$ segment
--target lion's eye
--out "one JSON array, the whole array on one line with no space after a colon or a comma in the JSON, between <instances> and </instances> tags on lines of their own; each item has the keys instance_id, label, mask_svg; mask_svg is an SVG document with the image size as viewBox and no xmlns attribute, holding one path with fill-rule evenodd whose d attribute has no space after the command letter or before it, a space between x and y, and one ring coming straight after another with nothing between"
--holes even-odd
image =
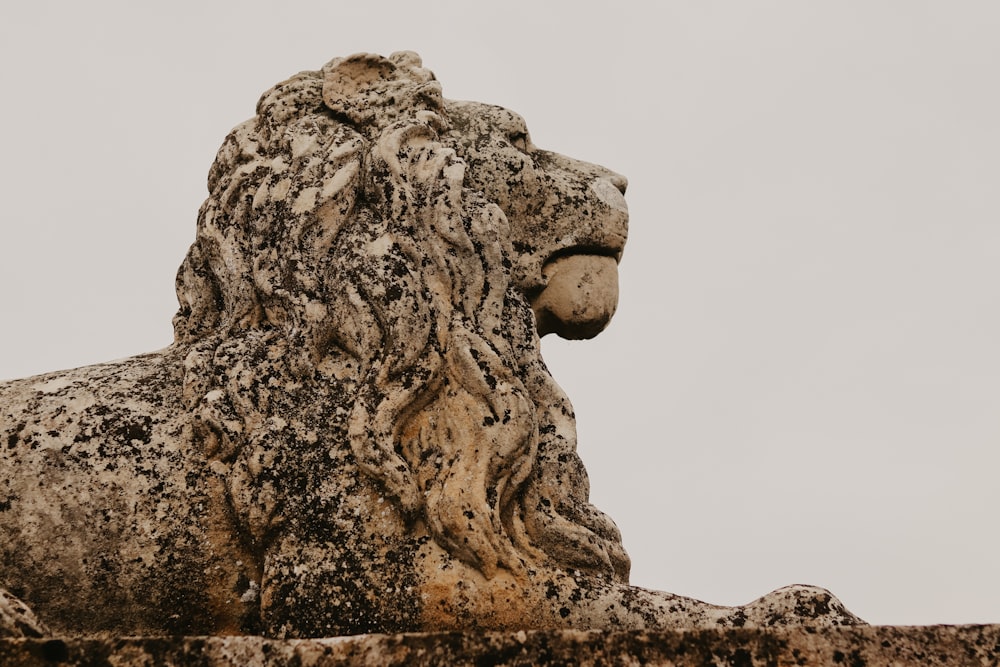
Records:
<instances>
[{"instance_id":1,"label":"lion's eye","mask_svg":"<svg viewBox=\"0 0 1000 667\"><path fill-rule=\"evenodd\" d=\"M509 137L509 143L521 151L527 153L528 151L528 137L526 132L519 132L521 131L512 133Z\"/></svg>"}]
</instances>

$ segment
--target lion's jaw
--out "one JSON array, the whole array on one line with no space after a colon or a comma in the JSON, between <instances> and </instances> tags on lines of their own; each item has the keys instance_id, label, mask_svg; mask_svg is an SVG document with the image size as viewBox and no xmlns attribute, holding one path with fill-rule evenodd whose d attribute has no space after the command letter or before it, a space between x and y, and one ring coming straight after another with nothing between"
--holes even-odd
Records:
<instances>
[{"instance_id":1,"label":"lion's jaw","mask_svg":"<svg viewBox=\"0 0 1000 667\"><path fill-rule=\"evenodd\" d=\"M530 300L539 337L552 332L566 339L590 339L605 329L616 309L618 297L618 282L617 261L612 257L588 254L574 254L560 257L544 264L542 275L546 286Z\"/></svg>"}]
</instances>

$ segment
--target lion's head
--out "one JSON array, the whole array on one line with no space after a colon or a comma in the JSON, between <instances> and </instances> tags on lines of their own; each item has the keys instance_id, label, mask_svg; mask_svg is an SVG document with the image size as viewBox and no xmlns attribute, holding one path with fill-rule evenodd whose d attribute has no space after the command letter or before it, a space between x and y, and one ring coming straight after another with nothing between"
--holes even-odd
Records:
<instances>
[{"instance_id":1,"label":"lion's head","mask_svg":"<svg viewBox=\"0 0 1000 667\"><path fill-rule=\"evenodd\" d=\"M617 264L626 236L625 180L611 171L534 148L521 118L498 106L443 100L440 87L415 54L403 52L387 58L364 54L332 61L319 72L302 72L262 95L255 117L232 130L209 173L210 196L200 211L197 237L177 276L176 342L187 348L185 398L194 416L194 433L206 453L229 466L227 491L252 540L264 544L286 519L314 499L338 466L353 466L380 482L407 515L422 519L432 536L453 555L487 573L548 562L625 580L629 564L613 522L589 504L586 475L576 453L571 406L540 360L538 336L552 331L568 337L592 337L608 323L617 300ZM308 472L291 474L291 459L308 458Z\"/></svg>"}]
</instances>

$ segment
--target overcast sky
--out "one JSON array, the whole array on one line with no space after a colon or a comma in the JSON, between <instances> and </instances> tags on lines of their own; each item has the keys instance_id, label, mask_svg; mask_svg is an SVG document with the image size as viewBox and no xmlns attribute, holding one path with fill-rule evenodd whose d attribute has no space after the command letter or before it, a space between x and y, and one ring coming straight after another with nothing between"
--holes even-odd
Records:
<instances>
[{"instance_id":1,"label":"overcast sky","mask_svg":"<svg viewBox=\"0 0 1000 667\"><path fill-rule=\"evenodd\" d=\"M544 341L545 359L576 405L581 453L591 475L593 501L617 520L633 559L633 583L725 604L743 603L784 584L825 585L865 620L882 624L1000 622L1000 482L1000 93L1000 3L902 0L618 2L197 2L147 3L92 1L5 3L0 10L0 118L4 137L0 176L0 379L105 361L160 348L170 343L174 274L192 238L209 164L228 129L251 116L259 93L291 74L357 51L417 50L442 83L446 97L499 103L522 113L537 145L606 165L630 177L631 237L621 267L622 304L609 330L591 342Z\"/></svg>"}]
</instances>

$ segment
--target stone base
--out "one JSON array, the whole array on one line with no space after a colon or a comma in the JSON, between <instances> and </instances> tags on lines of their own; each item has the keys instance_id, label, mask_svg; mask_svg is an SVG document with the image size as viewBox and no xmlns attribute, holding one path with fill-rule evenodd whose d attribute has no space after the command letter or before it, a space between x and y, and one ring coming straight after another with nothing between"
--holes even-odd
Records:
<instances>
[{"instance_id":1,"label":"stone base","mask_svg":"<svg viewBox=\"0 0 1000 667\"><path fill-rule=\"evenodd\" d=\"M432 633L358 636L309 640L271 640L258 637L201 637L90 639L81 638L0 640L0 664L4 667L98 667L102 666L215 667L315 667L389 665L491 665L499 666L612 665L728 666L739 667L790 665L841 665L848 667L879 665L1000 665L1000 625L970 626L879 626L812 629L730 629L662 632L540 631L509 633Z\"/></svg>"}]
</instances>

